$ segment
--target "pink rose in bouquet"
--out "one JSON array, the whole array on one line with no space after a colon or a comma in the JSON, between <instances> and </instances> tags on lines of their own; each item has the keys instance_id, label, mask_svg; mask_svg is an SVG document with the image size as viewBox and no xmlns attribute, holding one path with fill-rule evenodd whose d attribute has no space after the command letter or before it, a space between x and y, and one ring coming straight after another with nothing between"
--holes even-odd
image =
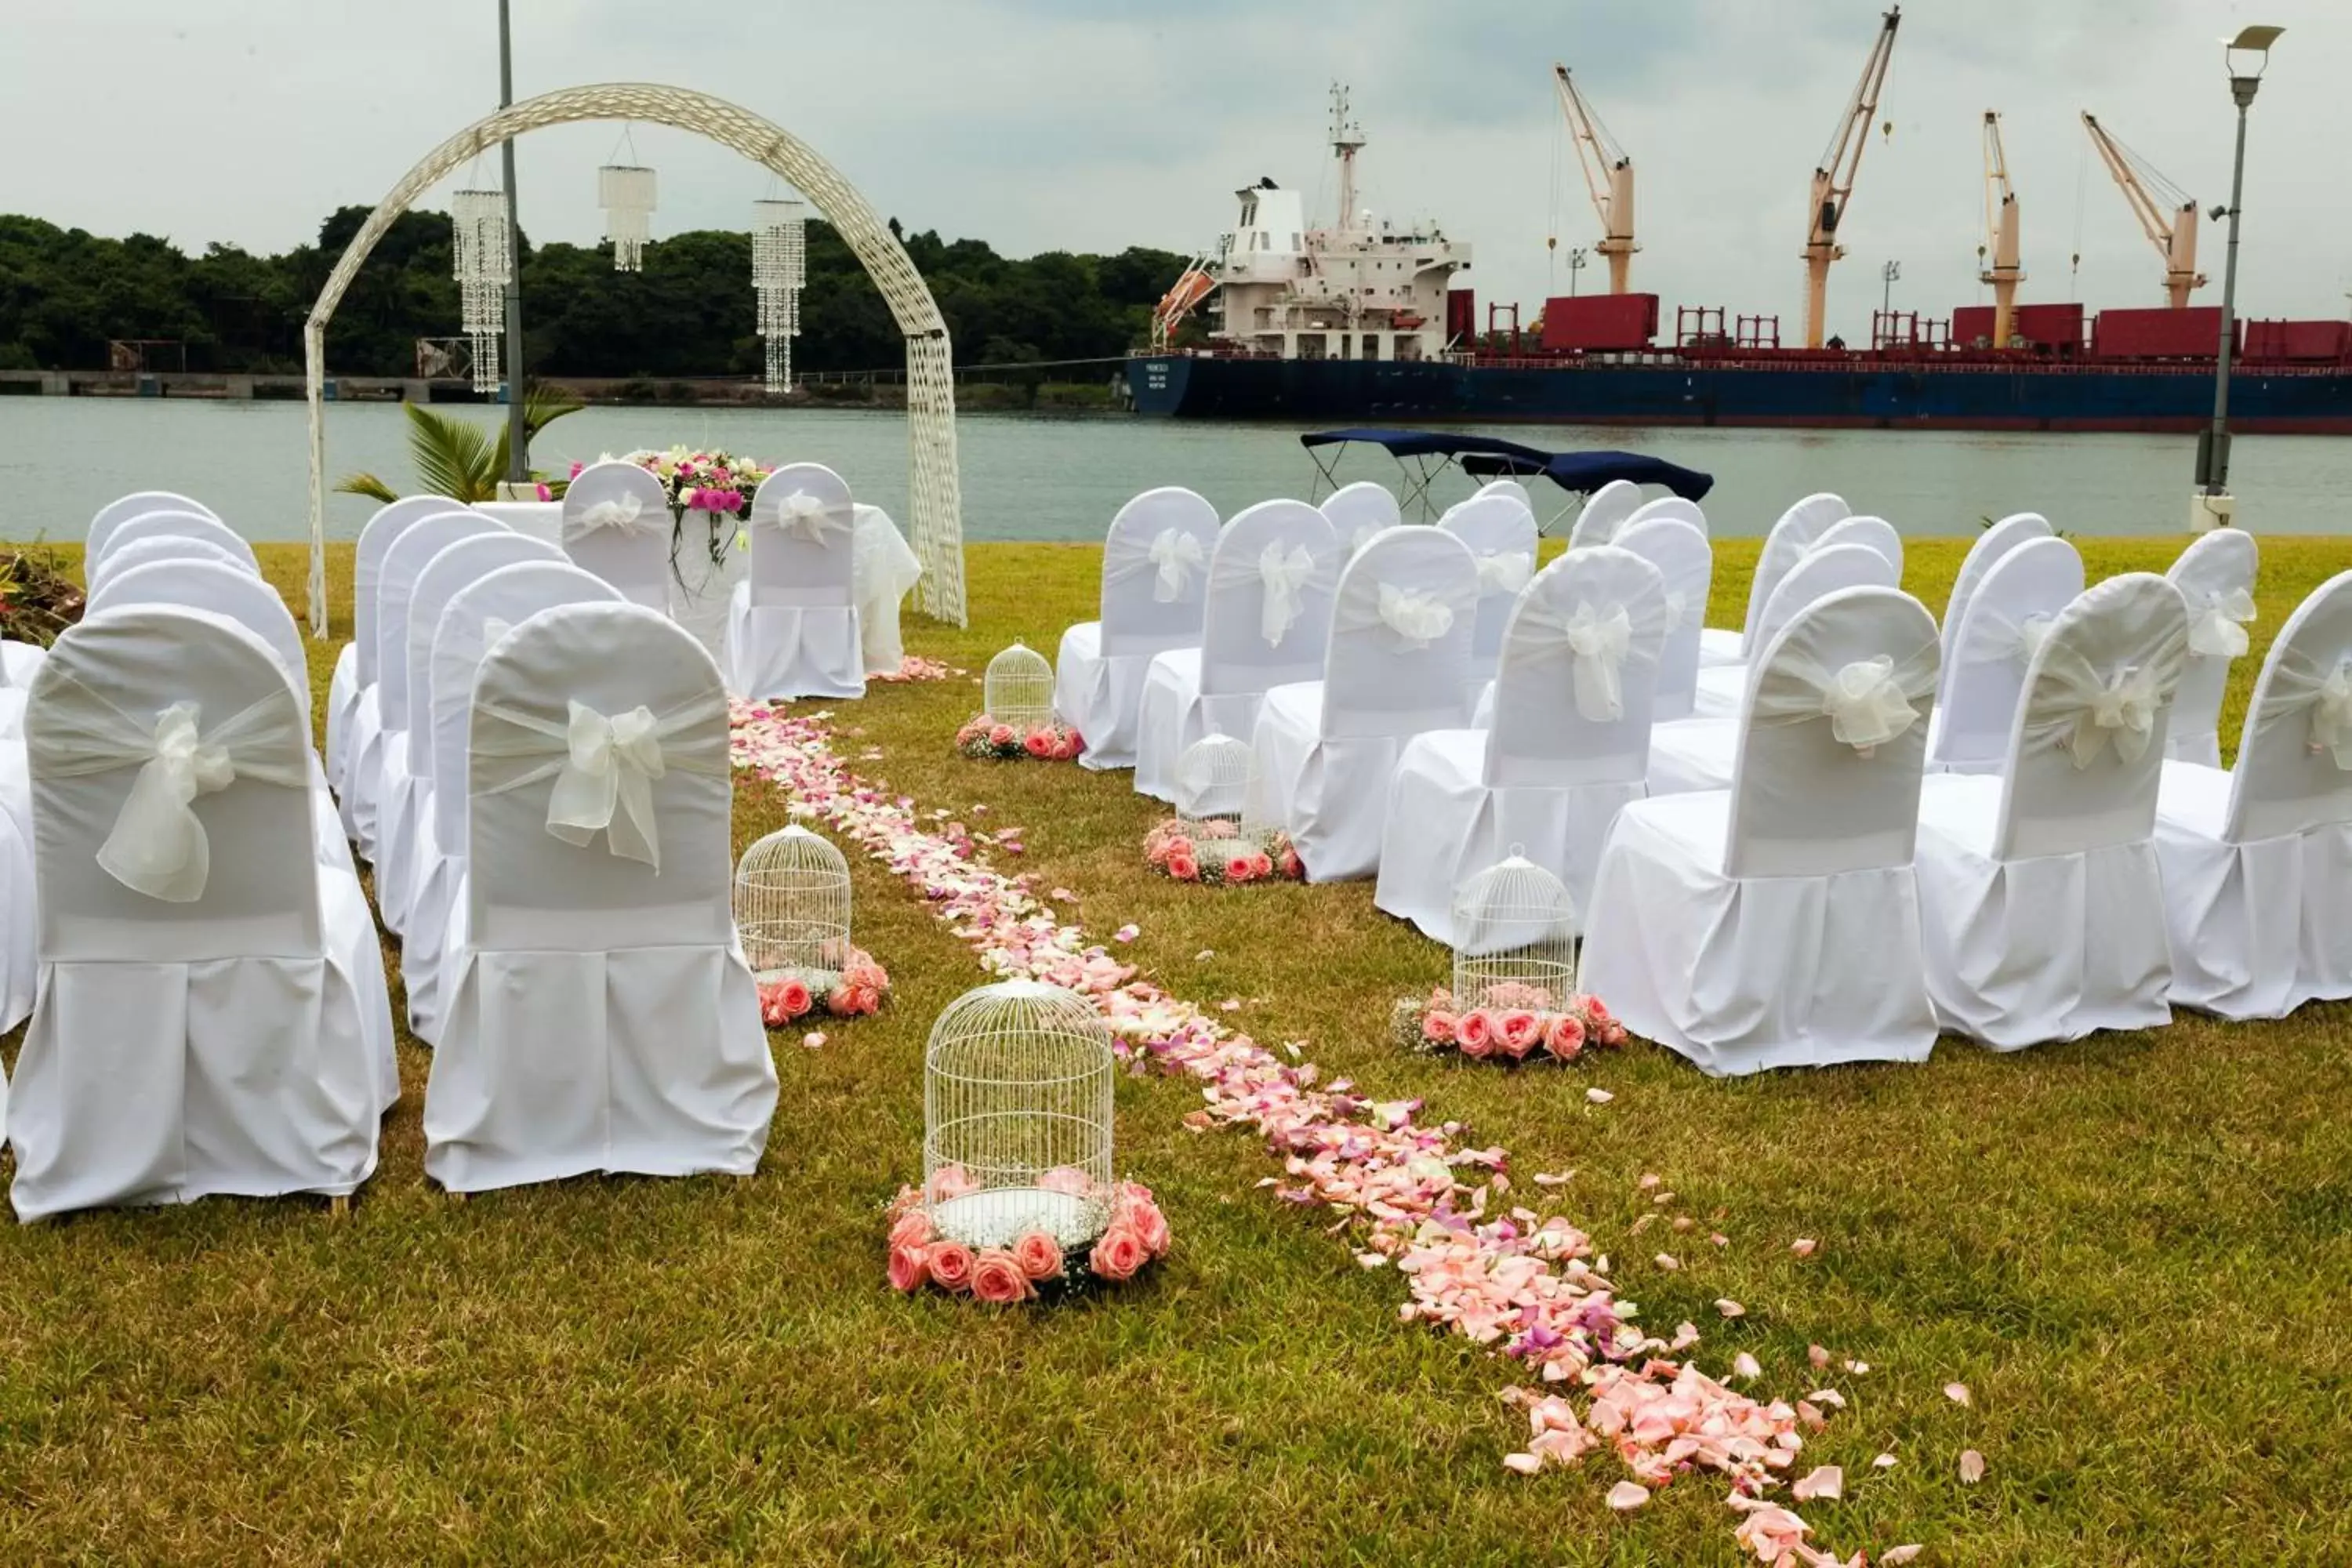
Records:
<instances>
[{"instance_id":1,"label":"pink rose in bouquet","mask_svg":"<svg viewBox=\"0 0 2352 1568\"><path fill-rule=\"evenodd\" d=\"M1171 1242L1171 1231L1166 1218L1147 1190L1129 1184L1122 1189L1123 1193L1142 1193L1141 1197L1125 1197L1113 1227L1123 1226L1132 1230L1153 1257L1164 1256Z\"/></svg>"},{"instance_id":2,"label":"pink rose in bouquet","mask_svg":"<svg viewBox=\"0 0 2352 1568\"><path fill-rule=\"evenodd\" d=\"M1549 1054L1562 1060L1574 1060L1580 1055L1586 1041L1586 1030L1582 1022L1572 1014L1561 1014L1553 1016L1546 1026L1543 1044Z\"/></svg>"},{"instance_id":3,"label":"pink rose in bouquet","mask_svg":"<svg viewBox=\"0 0 2352 1568\"><path fill-rule=\"evenodd\" d=\"M1255 871L1255 858L1247 854L1230 857L1225 862L1225 877L1229 882L1246 882L1254 879Z\"/></svg>"},{"instance_id":4,"label":"pink rose in bouquet","mask_svg":"<svg viewBox=\"0 0 2352 1568\"><path fill-rule=\"evenodd\" d=\"M1041 760L1049 760L1055 750L1055 741L1050 731L1041 728L1030 731L1023 741L1024 748L1030 756Z\"/></svg>"},{"instance_id":5,"label":"pink rose in bouquet","mask_svg":"<svg viewBox=\"0 0 2352 1568\"><path fill-rule=\"evenodd\" d=\"M1188 881L1198 880L1199 868L1192 854L1183 852L1171 852L1165 866L1169 875L1175 879Z\"/></svg>"},{"instance_id":6,"label":"pink rose in bouquet","mask_svg":"<svg viewBox=\"0 0 2352 1568\"><path fill-rule=\"evenodd\" d=\"M1264 852L1257 852L1251 857L1253 879L1263 879L1271 875L1274 868L1272 858Z\"/></svg>"},{"instance_id":7,"label":"pink rose in bouquet","mask_svg":"<svg viewBox=\"0 0 2352 1568\"><path fill-rule=\"evenodd\" d=\"M1054 760L1075 760L1083 749L1083 739L1074 729L1064 731L1054 751Z\"/></svg>"},{"instance_id":8,"label":"pink rose in bouquet","mask_svg":"<svg viewBox=\"0 0 2352 1568\"><path fill-rule=\"evenodd\" d=\"M930 1202L942 1203L978 1190L978 1184L960 1164L947 1164L934 1172L929 1182Z\"/></svg>"},{"instance_id":9,"label":"pink rose in bouquet","mask_svg":"<svg viewBox=\"0 0 2352 1568\"><path fill-rule=\"evenodd\" d=\"M1455 1020L1452 1014L1433 1006L1423 1015L1422 1022L1422 1037L1428 1042L1441 1045L1453 1043L1455 1037Z\"/></svg>"},{"instance_id":10,"label":"pink rose in bouquet","mask_svg":"<svg viewBox=\"0 0 2352 1568\"><path fill-rule=\"evenodd\" d=\"M970 1289L976 1300L994 1304L1010 1304L1031 1299L1036 1292L1026 1271L1012 1252L992 1248L981 1251L972 1268Z\"/></svg>"},{"instance_id":11,"label":"pink rose in bouquet","mask_svg":"<svg viewBox=\"0 0 2352 1568\"><path fill-rule=\"evenodd\" d=\"M975 1261L971 1249L961 1243L950 1240L940 1240L931 1244L926 1250L925 1260L931 1280L945 1289L960 1293L971 1289Z\"/></svg>"},{"instance_id":12,"label":"pink rose in bouquet","mask_svg":"<svg viewBox=\"0 0 2352 1568\"><path fill-rule=\"evenodd\" d=\"M1092 1193L1094 1184L1087 1173L1074 1166L1061 1165L1050 1169L1039 1177L1037 1184L1042 1190L1084 1198Z\"/></svg>"},{"instance_id":13,"label":"pink rose in bouquet","mask_svg":"<svg viewBox=\"0 0 2352 1568\"><path fill-rule=\"evenodd\" d=\"M1017 735L1010 724L993 724L989 732L990 742L1000 749L1015 745Z\"/></svg>"},{"instance_id":14,"label":"pink rose in bouquet","mask_svg":"<svg viewBox=\"0 0 2352 1568\"><path fill-rule=\"evenodd\" d=\"M928 1277L928 1270L925 1249L919 1247L893 1245L889 1251L887 1274L889 1283L893 1289L902 1292L914 1292L924 1284Z\"/></svg>"},{"instance_id":15,"label":"pink rose in bouquet","mask_svg":"<svg viewBox=\"0 0 2352 1568\"><path fill-rule=\"evenodd\" d=\"M1064 1255L1060 1243L1043 1231L1031 1231L1018 1237L1011 1253L1029 1280L1041 1282L1058 1277L1064 1270Z\"/></svg>"},{"instance_id":16,"label":"pink rose in bouquet","mask_svg":"<svg viewBox=\"0 0 2352 1568\"><path fill-rule=\"evenodd\" d=\"M1303 879L1303 864L1295 848L1286 846L1280 855L1279 863L1283 877L1292 879Z\"/></svg>"},{"instance_id":17,"label":"pink rose in bouquet","mask_svg":"<svg viewBox=\"0 0 2352 1568\"><path fill-rule=\"evenodd\" d=\"M888 1237L888 1243L893 1248L910 1247L919 1251L932 1240L931 1226L928 1215L919 1207L913 1207L901 1214L892 1226Z\"/></svg>"},{"instance_id":18,"label":"pink rose in bouquet","mask_svg":"<svg viewBox=\"0 0 2352 1568\"><path fill-rule=\"evenodd\" d=\"M1501 1014L1496 1020L1496 1042L1502 1053L1515 1060L1522 1059L1543 1040L1542 1023L1535 1013L1521 1008Z\"/></svg>"},{"instance_id":19,"label":"pink rose in bouquet","mask_svg":"<svg viewBox=\"0 0 2352 1568\"><path fill-rule=\"evenodd\" d=\"M1460 1016L1454 1022L1454 1043L1464 1055L1474 1059L1483 1059L1491 1055L1496 1046L1493 1020L1484 1010L1473 1010Z\"/></svg>"},{"instance_id":20,"label":"pink rose in bouquet","mask_svg":"<svg viewBox=\"0 0 2352 1568\"><path fill-rule=\"evenodd\" d=\"M1105 1279L1116 1282L1129 1279L1149 1261L1150 1249L1136 1230L1127 1225L1115 1225L1098 1240L1089 1256L1089 1268Z\"/></svg>"}]
</instances>

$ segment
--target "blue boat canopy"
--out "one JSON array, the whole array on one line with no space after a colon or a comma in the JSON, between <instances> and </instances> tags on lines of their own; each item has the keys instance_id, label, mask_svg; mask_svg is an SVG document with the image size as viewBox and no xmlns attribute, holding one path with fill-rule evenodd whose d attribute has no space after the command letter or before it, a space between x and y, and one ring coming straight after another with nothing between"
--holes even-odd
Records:
<instances>
[{"instance_id":1,"label":"blue boat canopy","mask_svg":"<svg viewBox=\"0 0 2352 1568\"><path fill-rule=\"evenodd\" d=\"M1399 458L1427 455L1458 457L1474 454L1495 460L1499 465L1511 464L1510 471L1532 474L1541 472L1552 455L1516 442L1467 434L1372 428L1354 428L1301 435L1301 445L1308 448L1338 444L1363 443L1379 446Z\"/></svg>"},{"instance_id":2,"label":"blue boat canopy","mask_svg":"<svg viewBox=\"0 0 2352 1568\"><path fill-rule=\"evenodd\" d=\"M1394 458L1405 472L1405 493L1399 498L1405 507L1418 506L1426 518L1433 510L1428 487L1449 467L1480 478L1500 475L1549 478L1564 490L1585 495L1616 479L1662 487L1688 500L1698 501L1712 489L1713 476L1645 455L1610 450L1549 453L1514 441L1466 433L1359 427L1300 435L1299 440L1308 449L1361 444L1380 447ZM1323 479L1337 487L1336 453L1330 458L1318 454L1314 459Z\"/></svg>"},{"instance_id":3,"label":"blue boat canopy","mask_svg":"<svg viewBox=\"0 0 2352 1568\"><path fill-rule=\"evenodd\" d=\"M1561 453L1548 458L1537 471L1565 489L1586 494L1617 479L1664 487L1679 497L1695 502L1704 498L1713 487L1713 476L1644 455L1608 450ZM1473 474L1526 473L1531 471L1472 454L1461 459L1465 470Z\"/></svg>"}]
</instances>

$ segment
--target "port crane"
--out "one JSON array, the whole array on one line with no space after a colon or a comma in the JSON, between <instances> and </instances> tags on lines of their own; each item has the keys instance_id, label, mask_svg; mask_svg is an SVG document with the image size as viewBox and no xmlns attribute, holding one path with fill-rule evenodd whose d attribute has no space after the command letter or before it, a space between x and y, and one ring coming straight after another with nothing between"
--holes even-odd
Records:
<instances>
[{"instance_id":1,"label":"port crane","mask_svg":"<svg viewBox=\"0 0 2352 1568\"><path fill-rule=\"evenodd\" d=\"M1845 254L1837 238L1886 74L1901 15L1899 5L1887 11L1855 90L1811 180L1810 228L1802 253L1808 281L1805 322L1806 347L1822 348L1825 334L1825 292L1830 264Z\"/></svg>"},{"instance_id":2,"label":"port crane","mask_svg":"<svg viewBox=\"0 0 2352 1568\"><path fill-rule=\"evenodd\" d=\"M1998 113L1988 110L1983 118L1986 244L1979 248L1980 281L1991 285L1996 301L1992 347L2006 348L2012 338L2016 289L2023 275L2020 264L2019 210L2006 164Z\"/></svg>"},{"instance_id":3,"label":"port crane","mask_svg":"<svg viewBox=\"0 0 2352 1568\"><path fill-rule=\"evenodd\" d=\"M2081 116L2087 133L2166 267L2164 283L2169 309L2186 309L2190 291L2209 280L2196 270L2197 235L2200 215L2197 201L2110 135L2089 111Z\"/></svg>"},{"instance_id":4,"label":"port crane","mask_svg":"<svg viewBox=\"0 0 2352 1568\"><path fill-rule=\"evenodd\" d=\"M1554 84L1604 237L1594 249L1609 262L1609 293L1622 296L1629 291L1630 257L1639 248L1634 240L1634 173L1632 160L1578 92L1568 67L1556 63L1553 68Z\"/></svg>"}]
</instances>

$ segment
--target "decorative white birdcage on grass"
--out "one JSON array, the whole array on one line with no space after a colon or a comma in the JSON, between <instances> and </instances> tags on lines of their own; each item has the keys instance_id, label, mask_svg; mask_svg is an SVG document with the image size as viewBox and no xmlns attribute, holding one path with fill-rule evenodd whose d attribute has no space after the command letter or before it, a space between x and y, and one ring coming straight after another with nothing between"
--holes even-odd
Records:
<instances>
[{"instance_id":1,"label":"decorative white birdcage on grass","mask_svg":"<svg viewBox=\"0 0 2352 1568\"><path fill-rule=\"evenodd\" d=\"M1191 744L1181 753L1176 765L1174 802L1179 818L1192 827L1229 823L1225 837L1237 836L1247 824L1256 767L1255 752L1246 741L1214 732Z\"/></svg>"},{"instance_id":2,"label":"decorative white birdcage on grass","mask_svg":"<svg viewBox=\"0 0 2352 1568\"><path fill-rule=\"evenodd\" d=\"M1113 1052L1109 1032L1094 1007L1071 991L1039 982L1015 979L969 991L941 1013L929 1037L926 1057L923 1206L938 1234L973 1248L1007 1247L1030 1232L1044 1232L1068 1251L1088 1246L1107 1229L1115 1195L1112 1175Z\"/></svg>"},{"instance_id":3,"label":"decorative white birdcage on grass","mask_svg":"<svg viewBox=\"0 0 2352 1568\"><path fill-rule=\"evenodd\" d=\"M796 823L762 837L748 848L738 865L733 886L733 913L747 963L761 984L797 979L819 998L834 991L851 960L851 893L847 863L839 850L826 839Z\"/></svg>"},{"instance_id":4,"label":"decorative white birdcage on grass","mask_svg":"<svg viewBox=\"0 0 2352 1568\"><path fill-rule=\"evenodd\" d=\"M1041 654L1018 641L992 658L986 668L983 682L983 710L996 722L1022 731L1049 723L1053 719L1054 674L1050 662Z\"/></svg>"},{"instance_id":5,"label":"decorative white birdcage on grass","mask_svg":"<svg viewBox=\"0 0 2352 1568\"><path fill-rule=\"evenodd\" d=\"M1559 877L1528 860L1515 845L1507 858L1472 878L1457 890L1452 908L1454 965L1452 993L1454 1007L1464 1014L1476 1009L1518 1009L1541 1014L1566 1011L1576 996L1576 912L1570 894Z\"/></svg>"}]
</instances>

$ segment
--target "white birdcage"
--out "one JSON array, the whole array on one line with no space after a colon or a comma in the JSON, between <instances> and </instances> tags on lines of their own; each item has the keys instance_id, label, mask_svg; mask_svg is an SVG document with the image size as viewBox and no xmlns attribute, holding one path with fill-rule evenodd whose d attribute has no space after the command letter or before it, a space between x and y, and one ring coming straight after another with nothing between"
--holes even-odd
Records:
<instances>
[{"instance_id":1,"label":"white birdcage","mask_svg":"<svg viewBox=\"0 0 2352 1568\"><path fill-rule=\"evenodd\" d=\"M851 895L846 859L830 841L796 824L761 838L747 849L738 866L733 885L733 914L747 963L761 983L799 978L819 997L833 990L849 963Z\"/></svg>"},{"instance_id":2,"label":"white birdcage","mask_svg":"<svg viewBox=\"0 0 2352 1568\"><path fill-rule=\"evenodd\" d=\"M1566 1010L1576 993L1576 912L1569 892L1558 876L1525 858L1516 845L1509 858L1470 879L1457 891L1451 910L1454 956L1452 992L1455 1007L1461 1011L1487 1007L1524 1008L1538 1012Z\"/></svg>"},{"instance_id":3,"label":"white birdcage","mask_svg":"<svg viewBox=\"0 0 2352 1568\"><path fill-rule=\"evenodd\" d=\"M1090 1245L1108 1226L1112 1188L1113 1054L1109 1031L1093 1006L1071 991L1035 981L1012 980L969 991L942 1011L930 1035L926 1054L925 1207L940 1234L974 1247L1008 1247L1029 1231L1045 1231L1069 1250Z\"/></svg>"},{"instance_id":4,"label":"white birdcage","mask_svg":"<svg viewBox=\"0 0 2352 1568\"><path fill-rule=\"evenodd\" d=\"M1054 671L1046 658L1018 641L993 657L985 669L983 687L983 710L996 722L1022 731L1049 723L1053 718Z\"/></svg>"},{"instance_id":5,"label":"white birdcage","mask_svg":"<svg viewBox=\"0 0 2352 1568\"><path fill-rule=\"evenodd\" d=\"M1179 819L1192 826L1194 838L1246 835L1273 826L1259 819L1262 791L1256 787L1260 774L1255 752L1247 742L1216 732L1193 742L1180 754L1176 766L1174 803Z\"/></svg>"}]
</instances>

